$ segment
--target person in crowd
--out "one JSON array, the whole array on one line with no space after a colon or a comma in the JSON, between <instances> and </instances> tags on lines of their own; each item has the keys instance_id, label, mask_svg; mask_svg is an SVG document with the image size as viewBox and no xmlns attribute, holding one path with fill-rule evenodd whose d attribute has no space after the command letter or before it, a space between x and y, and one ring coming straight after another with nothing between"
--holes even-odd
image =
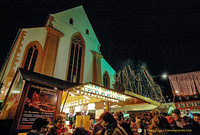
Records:
<instances>
[{"instance_id":1,"label":"person in crowd","mask_svg":"<svg viewBox=\"0 0 200 135\"><path fill-rule=\"evenodd\" d=\"M125 121L123 115L122 111L117 111L113 114L115 119L117 120L118 124L119 124Z\"/></svg>"},{"instance_id":2,"label":"person in crowd","mask_svg":"<svg viewBox=\"0 0 200 135\"><path fill-rule=\"evenodd\" d=\"M133 133L130 127L130 126L126 120L124 120L123 113L122 111L116 111L114 114L114 118L116 119L118 124L126 131L127 134L128 132L128 135L133 135Z\"/></svg>"},{"instance_id":3,"label":"person in crowd","mask_svg":"<svg viewBox=\"0 0 200 135\"><path fill-rule=\"evenodd\" d=\"M171 129L178 129L178 128L174 119L170 116L165 116L165 117L170 125L171 127Z\"/></svg>"},{"instance_id":4,"label":"person in crowd","mask_svg":"<svg viewBox=\"0 0 200 135\"><path fill-rule=\"evenodd\" d=\"M171 128L167 120L164 116L156 115L155 115L152 120L152 123L149 127L149 135L167 135L170 133L166 132L170 129L171 129Z\"/></svg>"},{"instance_id":5,"label":"person in crowd","mask_svg":"<svg viewBox=\"0 0 200 135\"><path fill-rule=\"evenodd\" d=\"M141 117L136 117L136 128L138 133L136 134L138 135L142 135L144 133L144 129ZM138 132L138 131L140 128L142 132Z\"/></svg>"},{"instance_id":6,"label":"person in crowd","mask_svg":"<svg viewBox=\"0 0 200 135\"><path fill-rule=\"evenodd\" d=\"M150 123L150 121L148 121L147 117L143 117L141 121L143 129L143 134L148 134L148 130Z\"/></svg>"},{"instance_id":7,"label":"person in crowd","mask_svg":"<svg viewBox=\"0 0 200 135\"><path fill-rule=\"evenodd\" d=\"M153 118L151 113L149 112L148 112L146 117L147 119L147 124L150 125L151 123L151 119Z\"/></svg>"},{"instance_id":8,"label":"person in crowd","mask_svg":"<svg viewBox=\"0 0 200 135\"><path fill-rule=\"evenodd\" d=\"M101 135L128 135L124 129L120 126L117 124L117 121L111 113L107 111L103 112L105 113L102 113L99 119L101 120L101 124L104 128L101 133Z\"/></svg>"},{"instance_id":9,"label":"person in crowd","mask_svg":"<svg viewBox=\"0 0 200 135\"><path fill-rule=\"evenodd\" d=\"M163 115L161 116L167 117L165 116L169 116L169 114L165 112L161 113Z\"/></svg>"},{"instance_id":10,"label":"person in crowd","mask_svg":"<svg viewBox=\"0 0 200 135\"><path fill-rule=\"evenodd\" d=\"M71 124L71 128L73 129L77 128L75 127L76 125L76 120L73 120L75 121ZM76 116L75 115L75 117L76 117Z\"/></svg>"},{"instance_id":11,"label":"person in crowd","mask_svg":"<svg viewBox=\"0 0 200 135\"><path fill-rule=\"evenodd\" d=\"M54 123L54 127L52 128L51 129L49 134L47 135L68 135L68 129L65 125L66 118L65 115L61 114L59 114L56 118Z\"/></svg>"},{"instance_id":12,"label":"person in crowd","mask_svg":"<svg viewBox=\"0 0 200 135\"><path fill-rule=\"evenodd\" d=\"M196 121L191 118L187 116L184 116L183 119L184 123L183 121L183 125L184 129L188 129L188 132L186 132L190 135L196 135L200 133L200 126Z\"/></svg>"},{"instance_id":13,"label":"person in crowd","mask_svg":"<svg viewBox=\"0 0 200 135\"><path fill-rule=\"evenodd\" d=\"M128 135L133 135L133 133L130 127L130 123L129 125L128 122L122 122L120 125L126 132Z\"/></svg>"},{"instance_id":14,"label":"person in crowd","mask_svg":"<svg viewBox=\"0 0 200 135\"><path fill-rule=\"evenodd\" d=\"M150 111L150 113L153 119L154 116L159 114L159 112L157 111Z\"/></svg>"},{"instance_id":15,"label":"person in crowd","mask_svg":"<svg viewBox=\"0 0 200 135\"><path fill-rule=\"evenodd\" d=\"M193 115L193 119L199 124L200 124L200 114L198 113L194 113Z\"/></svg>"},{"instance_id":16,"label":"person in crowd","mask_svg":"<svg viewBox=\"0 0 200 135\"><path fill-rule=\"evenodd\" d=\"M177 127L182 128L183 128L183 118L182 120L180 110L176 109L174 109L171 114L172 114L172 116L174 120L176 123Z\"/></svg>"},{"instance_id":17,"label":"person in crowd","mask_svg":"<svg viewBox=\"0 0 200 135\"><path fill-rule=\"evenodd\" d=\"M131 117L130 126L131 129L133 133L133 135L137 135L138 131L137 133L136 121L135 117Z\"/></svg>"},{"instance_id":18,"label":"person in crowd","mask_svg":"<svg viewBox=\"0 0 200 135\"><path fill-rule=\"evenodd\" d=\"M32 126L32 127L31 131L26 134L28 135L47 135L49 127L49 121L45 118L37 118L34 122Z\"/></svg>"},{"instance_id":19,"label":"person in crowd","mask_svg":"<svg viewBox=\"0 0 200 135\"><path fill-rule=\"evenodd\" d=\"M86 128L81 127L77 127L77 129L76 127L72 134L73 135L91 135L92 133L88 130L84 129Z\"/></svg>"},{"instance_id":20,"label":"person in crowd","mask_svg":"<svg viewBox=\"0 0 200 135\"><path fill-rule=\"evenodd\" d=\"M89 129L92 130L94 125L94 119L91 118L90 121Z\"/></svg>"},{"instance_id":21,"label":"person in crowd","mask_svg":"<svg viewBox=\"0 0 200 135\"><path fill-rule=\"evenodd\" d=\"M100 135L101 131L103 128L102 124L101 126L101 121L99 121L95 123L92 130L92 135Z\"/></svg>"}]
</instances>

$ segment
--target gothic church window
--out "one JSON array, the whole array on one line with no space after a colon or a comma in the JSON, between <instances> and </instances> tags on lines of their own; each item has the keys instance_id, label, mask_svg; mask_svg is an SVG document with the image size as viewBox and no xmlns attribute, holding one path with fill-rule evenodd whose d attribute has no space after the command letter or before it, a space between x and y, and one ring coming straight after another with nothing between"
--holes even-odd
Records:
<instances>
[{"instance_id":1,"label":"gothic church window","mask_svg":"<svg viewBox=\"0 0 200 135\"><path fill-rule=\"evenodd\" d=\"M86 34L89 35L89 31L90 30L86 29Z\"/></svg>"},{"instance_id":2,"label":"gothic church window","mask_svg":"<svg viewBox=\"0 0 200 135\"><path fill-rule=\"evenodd\" d=\"M82 57L83 49L83 42L80 36L78 35L76 35L72 37L71 46L70 58L69 63L68 71L67 80L71 82L80 82L81 70Z\"/></svg>"},{"instance_id":3,"label":"gothic church window","mask_svg":"<svg viewBox=\"0 0 200 135\"><path fill-rule=\"evenodd\" d=\"M103 83L104 87L109 88L109 76L107 72L105 74L104 72L103 79Z\"/></svg>"},{"instance_id":4,"label":"gothic church window","mask_svg":"<svg viewBox=\"0 0 200 135\"><path fill-rule=\"evenodd\" d=\"M74 19L70 18L69 22L72 26L73 24L73 20Z\"/></svg>"},{"instance_id":5,"label":"gothic church window","mask_svg":"<svg viewBox=\"0 0 200 135\"><path fill-rule=\"evenodd\" d=\"M36 46L34 45L33 47L32 45L28 51L28 53L25 60L24 69L31 71L33 71L35 66L36 61L38 54L38 50Z\"/></svg>"}]
</instances>

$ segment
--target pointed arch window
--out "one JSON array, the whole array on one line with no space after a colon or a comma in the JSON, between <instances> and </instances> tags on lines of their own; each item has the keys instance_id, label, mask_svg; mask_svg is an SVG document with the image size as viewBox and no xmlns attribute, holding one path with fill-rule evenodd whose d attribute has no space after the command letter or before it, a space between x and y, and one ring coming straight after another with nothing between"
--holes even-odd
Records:
<instances>
[{"instance_id":1,"label":"pointed arch window","mask_svg":"<svg viewBox=\"0 0 200 135\"><path fill-rule=\"evenodd\" d=\"M110 83L109 82L109 76L107 72L105 74L104 72L103 79L103 83L104 87L109 88Z\"/></svg>"},{"instance_id":2,"label":"pointed arch window","mask_svg":"<svg viewBox=\"0 0 200 135\"><path fill-rule=\"evenodd\" d=\"M36 61L38 54L38 50L36 46L34 45L35 46L31 46L29 49L25 60L24 69L26 69L30 71L33 71L35 66Z\"/></svg>"},{"instance_id":3,"label":"pointed arch window","mask_svg":"<svg viewBox=\"0 0 200 135\"><path fill-rule=\"evenodd\" d=\"M80 82L81 70L83 50L83 42L80 36L78 35L72 37L71 46L70 58L69 63L68 71L67 80L71 82Z\"/></svg>"},{"instance_id":4,"label":"pointed arch window","mask_svg":"<svg viewBox=\"0 0 200 135\"><path fill-rule=\"evenodd\" d=\"M73 24L73 20L74 19L70 18L69 22L72 26Z\"/></svg>"}]
</instances>

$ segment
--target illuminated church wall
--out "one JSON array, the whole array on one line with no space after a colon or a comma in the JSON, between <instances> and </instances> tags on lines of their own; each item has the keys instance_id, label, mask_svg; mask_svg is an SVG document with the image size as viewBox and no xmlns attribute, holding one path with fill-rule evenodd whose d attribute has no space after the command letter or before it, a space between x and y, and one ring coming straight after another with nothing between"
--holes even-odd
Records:
<instances>
[{"instance_id":1,"label":"illuminated church wall","mask_svg":"<svg viewBox=\"0 0 200 135\"><path fill-rule=\"evenodd\" d=\"M23 29L23 30L25 33L25 35L22 42L21 43L20 50L17 54L18 63L17 61L14 68L14 72L16 72L17 68L20 67L22 62L23 56L25 52L26 47L32 42L37 41L41 46L43 49L44 45L46 36L46 32L45 28L26 28L28 29Z\"/></svg>"},{"instance_id":2,"label":"illuminated church wall","mask_svg":"<svg viewBox=\"0 0 200 135\"><path fill-rule=\"evenodd\" d=\"M5 95L10 85L16 71L18 67L21 67L22 62L25 51L27 46L32 42L37 42L43 47L45 40L46 36L46 32L45 28L41 28L43 27L39 28L30 28L22 29L20 30L18 36L17 34L16 40L14 44L8 60L6 61L6 65L3 69L1 73L1 75L3 78L4 82L3 82L4 84L2 88L1 94L0 95L0 99L2 99Z\"/></svg>"},{"instance_id":3,"label":"illuminated church wall","mask_svg":"<svg viewBox=\"0 0 200 135\"><path fill-rule=\"evenodd\" d=\"M93 69L92 70L93 62L93 56L91 51L94 51L100 53L99 50L99 46L100 44L95 34L82 6L81 6L61 12L54 14L50 14L53 18L52 25L52 27L63 33L64 35L61 39L59 45L56 68L55 69L54 76L60 78L65 79L67 74L68 73L64 73L68 70L65 70L69 65L68 61L62 62L65 58L69 59L70 47L71 39L72 35L76 33L80 33L83 38L85 45L85 61L83 75L84 75L83 79L83 83L86 82L92 82L93 76L92 77ZM88 30L90 34L86 34L86 30ZM70 19L74 21L71 25L70 20ZM65 69L62 67L66 67ZM59 71L63 70L62 71L62 72Z\"/></svg>"},{"instance_id":4,"label":"illuminated church wall","mask_svg":"<svg viewBox=\"0 0 200 135\"><path fill-rule=\"evenodd\" d=\"M54 75L55 77L65 79L67 74L65 69L67 69L69 65L68 61L65 60L66 58L69 59L70 47L67 45L70 45L72 35L76 33L80 33L83 38L85 45L85 53L83 79L83 83L88 82L92 82L93 80L93 72L94 74L93 67L93 56L92 51L96 52L100 54L101 54L100 49L100 44L95 34L84 10L82 6L80 6L69 10L49 15L53 17L53 21L51 22L52 27L63 33L65 35L60 39L57 58L55 70ZM103 74L106 70L108 72L110 79L110 84L114 83L114 76L115 72L111 66L102 58L103 59L99 62L102 62L101 67L102 71L100 72L102 73L101 78L97 78L103 80ZM89 32L89 34L86 33L87 29ZM74 22L70 23L70 21L71 20ZM112 88L112 84L110 87ZM102 84L102 81L98 81L101 82Z\"/></svg>"},{"instance_id":5,"label":"illuminated church wall","mask_svg":"<svg viewBox=\"0 0 200 135\"><path fill-rule=\"evenodd\" d=\"M102 77L103 79L103 75L105 74L106 71L109 75L110 85L110 88L113 88L113 84L115 83L115 74L116 72L107 61L103 58L101 60L101 70Z\"/></svg>"}]
</instances>

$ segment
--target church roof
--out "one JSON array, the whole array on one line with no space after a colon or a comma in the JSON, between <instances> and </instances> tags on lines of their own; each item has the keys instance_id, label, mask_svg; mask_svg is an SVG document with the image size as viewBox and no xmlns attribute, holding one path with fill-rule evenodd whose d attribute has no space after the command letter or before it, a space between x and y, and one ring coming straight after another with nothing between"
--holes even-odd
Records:
<instances>
[{"instance_id":1,"label":"church roof","mask_svg":"<svg viewBox=\"0 0 200 135\"><path fill-rule=\"evenodd\" d=\"M36 83L42 85L44 85L50 87L55 87L61 90L64 90L75 86L79 84L77 83L70 83L70 82L59 79L45 75L39 73L33 72L31 72L27 70L20 68L18 68L18 70L21 75L23 79L24 80L31 81L29 82Z\"/></svg>"},{"instance_id":2,"label":"church roof","mask_svg":"<svg viewBox=\"0 0 200 135\"><path fill-rule=\"evenodd\" d=\"M62 31L63 29L64 28L60 25L64 25L63 26L67 25L75 29L81 33L82 35L86 35L86 30L88 30L89 31L88 38L92 39L95 42L100 45L100 44L93 29L91 24L85 11L82 5L80 6L76 6L78 7L72 8L67 10L52 14L50 15L54 17L54 23L56 23L57 24L52 26L57 28L54 29L57 29L63 33L65 33ZM73 21L73 25L70 24L69 21L71 18Z\"/></svg>"}]
</instances>

